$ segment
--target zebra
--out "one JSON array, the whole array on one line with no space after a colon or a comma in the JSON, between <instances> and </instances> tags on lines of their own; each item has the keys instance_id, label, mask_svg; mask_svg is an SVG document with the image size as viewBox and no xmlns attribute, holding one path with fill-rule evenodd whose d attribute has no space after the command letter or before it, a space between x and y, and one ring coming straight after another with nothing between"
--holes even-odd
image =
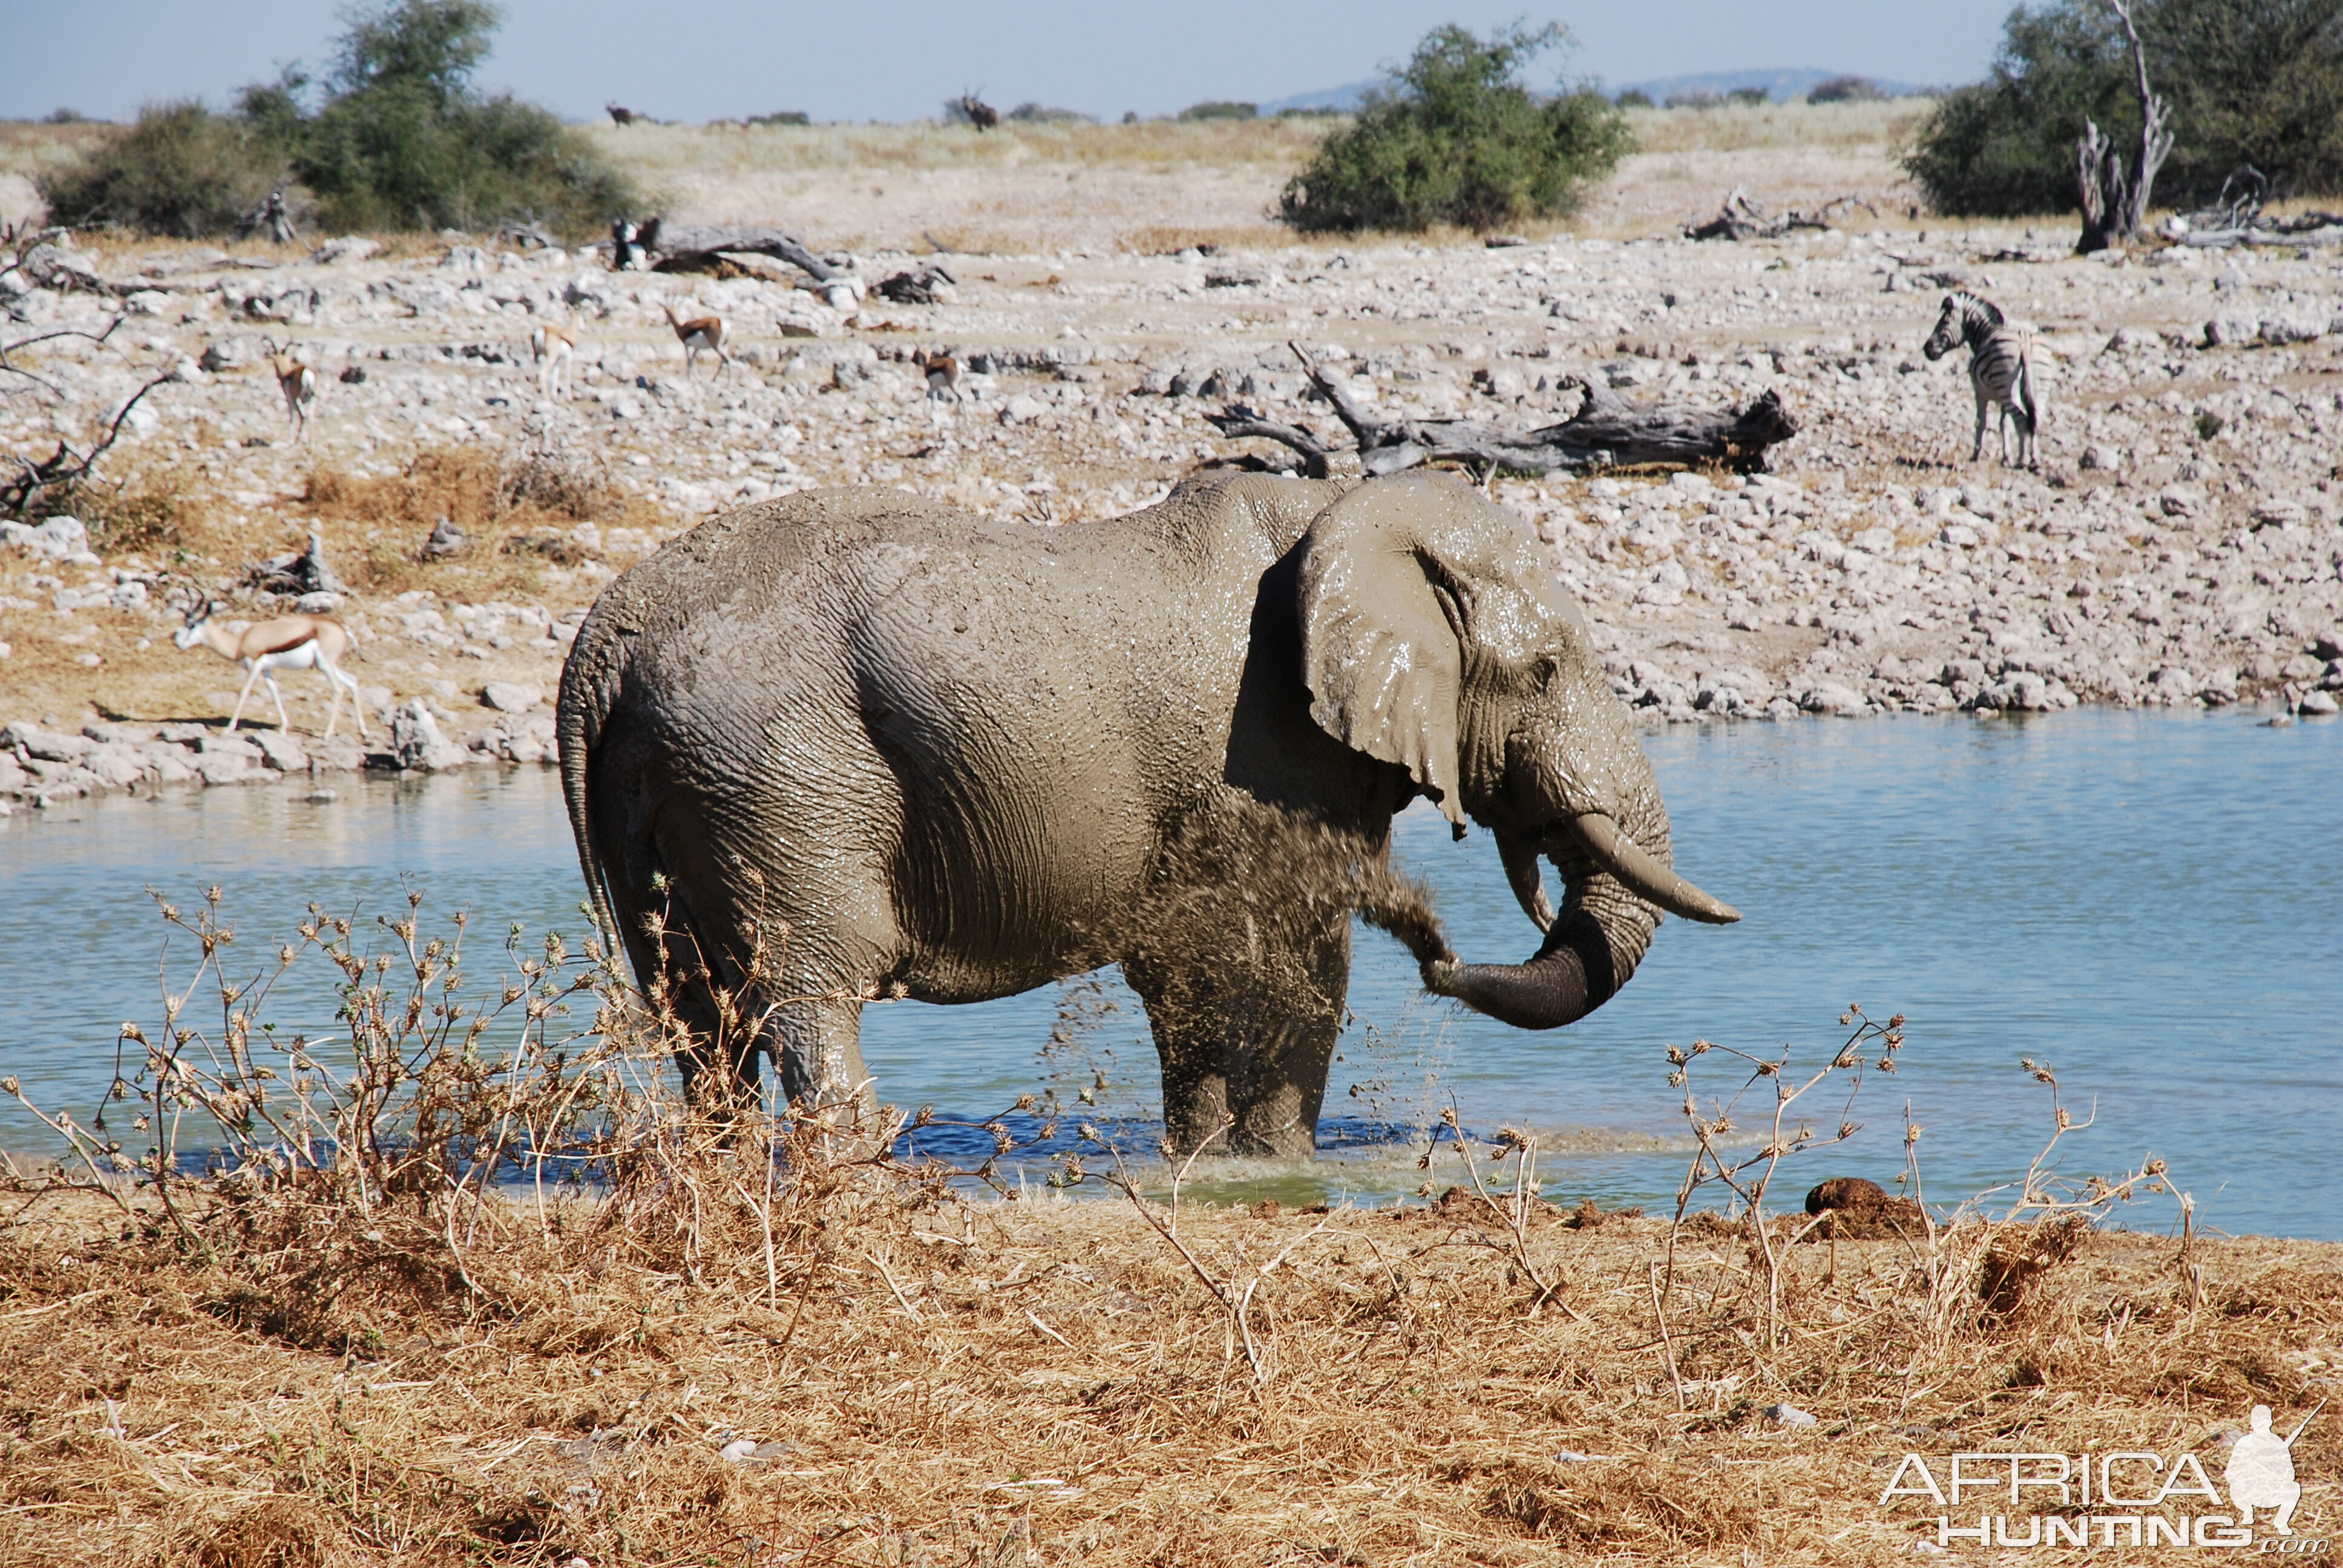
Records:
<instances>
[{"instance_id":1,"label":"zebra","mask_svg":"<svg viewBox=\"0 0 2343 1568\"><path fill-rule=\"evenodd\" d=\"M1996 421L2005 467L2011 464L2008 427L2014 420L2019 431L2018 463L2027 468L2038 466L2037 433L2043 412L2031 362L2035 333L2030 327L2008 325L1996 306L1962 290L1946 296L1938 323L1922 350L1928 360L1936 361L1958 345L1966 344L1971 352L1968 372L1976 400L1976 417L1971 462L1980 458L1988 405L1999 405L2000 416Z\"/></svg>"}]
</instances>

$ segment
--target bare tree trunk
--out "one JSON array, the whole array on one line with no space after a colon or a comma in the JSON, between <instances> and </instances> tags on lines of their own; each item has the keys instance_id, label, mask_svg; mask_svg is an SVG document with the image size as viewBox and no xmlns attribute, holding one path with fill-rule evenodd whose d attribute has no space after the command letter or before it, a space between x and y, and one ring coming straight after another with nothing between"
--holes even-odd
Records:
<instances>
[{"instance_id":1,"label":"bare tree trunk","mask_svg":"<svg viewBox=\"0 0 2343 1568\"><path fill-rule=\"evenodd\" d=\"M2086 136L2077 142L2077 181L2083 220L2077 250L2087 255L2136 239L2143 228L2155 179L2174 145L2167 103L2151 89L2143 45L2127 0L2107 0L2123 25L2132 55L2135 92L2141 108L2142 121L2135 178L2127 180L2123 159L2111 140L2093 121L2087 120Z\"/></svg>"}]
</instances>

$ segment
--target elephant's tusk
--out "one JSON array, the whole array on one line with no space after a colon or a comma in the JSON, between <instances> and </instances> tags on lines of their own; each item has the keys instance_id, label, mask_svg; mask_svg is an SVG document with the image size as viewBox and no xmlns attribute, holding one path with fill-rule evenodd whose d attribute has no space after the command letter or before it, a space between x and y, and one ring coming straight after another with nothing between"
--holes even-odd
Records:
<instances>
[{"instance_id":1,"label":"elephant's tusk","mask_svg":"<svg viewBox=\"0 0 2343 1568\"><path fill-rule=\"evenodd\" d=\"M1684 919L1715 924L1733 923L1742 918L1739 911L1717 900L1664 866L1625 835L1607 815L1596 812L1577 816L1574 824L1597 864L1642 899Z\"/></svg>"},{"instance_id":2,"label":"elephant's tusk","mask_svg":"<svg viewBox=\"0 0 2343 1568\"><path fill-rule=\"evenodd\" d=\"M1536 840L1500 831L1496 836L1501 862L1509 883L1522 908L1542 933L1551 929L1555 917L1543 881Z\"/></svg>"}]
</instances>

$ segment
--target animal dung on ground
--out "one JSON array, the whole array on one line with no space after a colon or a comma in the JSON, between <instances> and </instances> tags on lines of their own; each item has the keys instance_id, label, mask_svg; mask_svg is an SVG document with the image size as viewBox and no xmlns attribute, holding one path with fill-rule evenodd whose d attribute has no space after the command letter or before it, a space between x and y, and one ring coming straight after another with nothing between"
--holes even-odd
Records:
<instances>
[{"instance_id":1,"label":"animal dung on ground","mask_svg":"<svg viewBox=\"0 0 2343 1568\"><path fill-rule=\"evenodd\" d=\"M1923 1231L1926 1222L1921 1206L1912 1200L1890 1194L1877 1183L1864 1178L1840 1177L1817 1184L1806 1196L1805 1211L1820 1221L1808 1233L1815 1240L1863 1240L1893 1238Z\"/></svg>"}]
</instances>

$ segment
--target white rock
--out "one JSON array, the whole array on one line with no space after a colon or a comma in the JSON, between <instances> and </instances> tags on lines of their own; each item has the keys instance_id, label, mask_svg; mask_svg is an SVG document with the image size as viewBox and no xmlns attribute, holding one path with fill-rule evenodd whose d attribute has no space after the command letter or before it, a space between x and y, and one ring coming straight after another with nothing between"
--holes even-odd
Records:
<instances>
[{"instance_id":1,"label":"white rock","mask_svg":"<svg viewBox=\"0 0 2343 1568\"><path fill-rule=\"evenodd\" d=\"M1824 714L1858 713L1865 710L1865 705L1862 698L1845 686L1831 682L1822 682L1805 691L1798 699L1798 707L1810 713Z\"/></svg>"},{"instance_id":2,"label":"white rock","mask_svg":"<svg viewBox=\"0 0 2343 1568\"><path fill-rule=\"evenodd\" d=\"M377 242L362 236L346 236L326 241L314 253L313 259L323 264L330 264L366 260L379 254L383 247Z\"/></svg>"},{"instance_id":3,"label":"white rock","mask_svg":"<svg viewBox=\"0 0 2343 1568\"><path fill-rule=\"evenodd\" d=\"M1768 1419L1782 1426L1795 1428L1811 1427L1818 1424L1818 1418L1795 1406L1782 1403L1767 1407L1764 1412Z\"/></svg>"},{"instance_id":4,"label":"white rock","mask_svg":"<svg viewBox=\"0 0 2343 1568\"><path fill-rule=\"evenodd\" d=\"M540 687L514 682L489 681L483 689L482 699L484 705L497 711L511 713L522 713L537 707L544 700Z\"/></svg>"},{"instance_id":5,"label":"white rock","mask_svg":"<svg viewBox=\"0 0 2343 1568\"><path fill-rule=\"evenodd\" d=\"M2260 324L2259 341L2271 346L2282 346L2317 341L2327 332L2329 324L2326 316L2300 313L2288 314L2264 319Z\"/></svg>"},{"instance_id":6,"label":"white rock","mask_svg":"<svg viewBox=\"0 0 2343 1568\"><path fill-rule=\"evenodd\" d=\"M1029 395L1020 394L1007 400L1001 407L999 417L1001 424L1012 426L1030 424L1038 420L1048 411L1048 405Z\"/></svg>"},{"instance_id":7,"label":"white rock","mask_svg":"<svg viewBox=\"0 0 2343 1568\"><path fill-rule=\"evenodd\" d=\"M2258 340L2263 324L2258 317L2233 313L2224 313L2205 323L2204 333L2206 345L2210 347L2235 347Z\"/></svg>"},{"instance_id":8,"label":"white rock","mask_svg":"<svg viewBox=\"0 0 2343 1568\"><path fill-rule=\"evenodd\" d=\"M2304 694L2296 704L2297 712L2306 716L2332 716L2343 706L2333 694L2322 689L2314 689Z\"/></svg>"},{"instance_id":9,"label":"white rock","mask_svg":"<svg viewBox=\"0 0 2343 1568\"><path fill-rule=\"evenodd\" d=\"M465 750L446 739L425 700L417 698L398 709L392 721L391 746L402 767L434 771L459 766L468 759Z\"/></svg>"}]
</instances>

